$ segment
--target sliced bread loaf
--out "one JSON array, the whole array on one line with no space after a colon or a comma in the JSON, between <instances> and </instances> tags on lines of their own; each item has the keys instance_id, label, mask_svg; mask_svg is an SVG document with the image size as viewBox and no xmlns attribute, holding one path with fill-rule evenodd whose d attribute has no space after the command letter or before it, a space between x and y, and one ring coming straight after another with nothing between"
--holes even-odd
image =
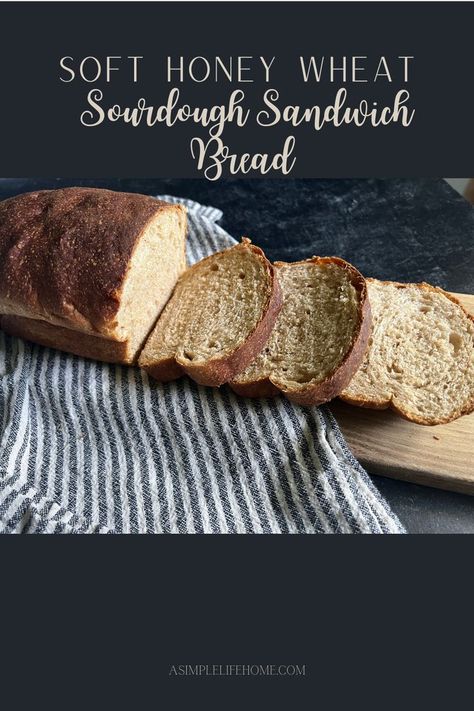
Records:
<instances>
[{"instance_id":1,"label":"sliced bread loaf","mask_svg":"<svg viewBox=\"0 0 474 711\"><path fill-rule=\"evenodd\" d=\"M340 397L351 404L376 409L391 408L408 420L427 425L446 423L474 410L474 318L468 314L454 297L440 289L426 284L404 284L368 279L368 286L373 315L373 331L370 344L361 367Z\"/></svg>"},{"instance_id":2,"label":"sliced bread loaf","mask_svg":"<svg viewBox=\"0 0 474 711\"><path fill-rule=\"evenodd\" d=\"M178 278L186 268L185 255L186 211L182 206L165 203L148 196L91 188L78 187L27 193L0 202L0 308L1 328L7 332L91 358L126 363L135 362L142 345L171 294Z\"/></svg>"},{"instance_id":3,"label":"sliced bread loaf","mask_svg":"<svg viewBox=\"0 0 474 711\"><path fill-rule=\"evenodd\" d=\"M349 382L361 363L369 337L371 320L365 280L355 268L343 260L335 257L315 257L305 261L294 263L276 262L275 267L283 296L283 306L273 331L264 349L248 368L229 383L236 393L250 397L269 397L281 391L292 401L305 405L321 404L337 396Z\"/></svg>"},{"instance_id":4,"label":"sliced bread loaf","mask_svg":"<svg viewBox=\"0 0 474 711\"><path fill-rule=\"evenodd\" d=\"M185 373L201 384L216 386L228 381L247 366L261 350L267 340L281 306L281 294L272 266L260 249L252 245L247 238L240 244L201 260L185 272L178 282L171 298L158 321L141 354L139 364L147 370L152 377L163 382L175 379Z\"/></svg>"}]
</instances>

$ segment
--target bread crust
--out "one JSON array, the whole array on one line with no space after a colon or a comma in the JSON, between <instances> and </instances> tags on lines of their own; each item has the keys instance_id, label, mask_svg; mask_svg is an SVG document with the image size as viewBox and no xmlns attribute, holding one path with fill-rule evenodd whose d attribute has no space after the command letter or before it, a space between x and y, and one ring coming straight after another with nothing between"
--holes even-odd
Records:
<instances>
[{"instance_id":1,"label":"bread crust","mask_svg":"<svg viewBox=\"0 0 474 711\"><path fill-rule=\"evenodd\" d=\"M149 223L162 211L186 212L182 206L165 203L149 196L91 188L73 188L38 191L15 196L0 203L0 312L37 319L78 331L113 338L122 290L133 253Z\"/></svg>"},{"instance_id":2,"label":"bread crust","mask_svg":"<svg viewBox=\"0 0 474 711\"><path fill-rule=\"evenodd\" d=\"M240 383L233 380L228 384L234 392L242 397L255 398L272 398L280 394L279 388L274 385L269 378L263 378L246 383Z\"/></svg>"},{"instance_id":3,"label":"bread crust","mask_svg":"<svg viewBox=\"0 0 474 711\"><path fill-rule=\"evenodd\" d=\"M447 424L463 416L474 412L474 398L463 407L453 413L450 417L427 418L423 418L408 409L394 403L393 396L383 400L372 400L365 398L350 397L342 392L338 397L345 402L352 405L368 409L380 410L391 409L404 419L421 425L432 426L443 424ZM378 280L374 278L367 278L367 283L376 283L394 286L401 289L414 287L431 292L440 293L458 306L468 318L474 323L474 316L467 311L456 297L439 287L434 286L425 282L413 283L404 283L385 280Z\"/></svg>"},{"instance_id":4,"label":"bread crust","mask_svg":"<svg viewBox=\"0 0 474 711\"><path fill-rule=\"evenodd\" d=\"M134 354L127 341L116 341L93 335L81 333L77 331L52 324L42 320L8 315L2 315L0 319L0 328L10 335L34 342L46 347L57 349L85 358L107 362L129 365L135 363Z\"/></svg>"},{"instance_id":5,"label":"bread crust","mask_svg":"<svg viewBox=\"0 0 474 711\"><path fill-rule=\"evenodd\" d=\"M263 265L268 280L266 305L257 324L243 343L231 353L208 359L202 363L194 363L180 357L179 353L175 354L174 358L167 358L160 361L150 362L142 358L138 363L154 378L162 382L172 380L186 374L201 385L214 386L219 386L229 381L248 366L263 348L270 335L279 312L282 306L282 296L280 287L276 278L274 269L260 248L253 245L248 238L242 238L241 244L229 249L250 249ZM208 260L212 260L215 255L211 255L190 267L187 274Z\"/></svg>"},{"instance_id":6,"label":"bread crust","mask_svg":"<svg viewBox=\"0 0 474 711\"><path fill-rule=\"evenodd\" d=\"M369 341L372 323L370 306L365 279L353 266L341 258L337 257L316 257L292 263L276 262L274 266L294 266L311 263L316 265L327 264L337 264L345 271L359 295L360 303L358 325L352 342L342 362L322 382L310 384L305 388L295 390L271 376L244 383L232 381L228 384L238 394L249 398L272 397L281 392L290 400L296 404L308 406L320 405L336 397L347 385L361 364Z\"/></svg>"},{"instance_id":7,"label":"bread crust","mask_svg":"<svg viewBox=\"0 0 474 711\"><path fill-rule=\"evenodd\" d=\"M141 364L139 359L138 363L151 377L159 382L169 382L177 379L184 375L184 370L176 361L175 357L169 357L153 364L145 365Z\"/></svg>"}]
</instances>

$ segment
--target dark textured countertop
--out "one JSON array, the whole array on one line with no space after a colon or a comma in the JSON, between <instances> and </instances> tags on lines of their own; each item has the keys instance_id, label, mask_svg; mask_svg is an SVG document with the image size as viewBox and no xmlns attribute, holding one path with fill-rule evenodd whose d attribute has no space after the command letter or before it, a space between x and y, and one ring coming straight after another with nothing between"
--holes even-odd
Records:
<instances>
[{"instance_id":1,"label":"dark textured countertop","mask_svg":"<svg viewBox=\"0 0 474 711\"><path fill-rule=\"evenodd\" d=\"M334 254L346 258L368 276L405 281L427 281L451 291L474 293L474 209L442 179L239 180L212 182L198 180L102 179L0 179L0 199L28 190L81 184L154 194L171 194L189 198L218 207L225 213L221 224L235 237L248 236L265 249L269 259L294 260L317 254ZM474 532L474 498L374 476L374 481L410 532Z\"/></svg>"}]
</instances>

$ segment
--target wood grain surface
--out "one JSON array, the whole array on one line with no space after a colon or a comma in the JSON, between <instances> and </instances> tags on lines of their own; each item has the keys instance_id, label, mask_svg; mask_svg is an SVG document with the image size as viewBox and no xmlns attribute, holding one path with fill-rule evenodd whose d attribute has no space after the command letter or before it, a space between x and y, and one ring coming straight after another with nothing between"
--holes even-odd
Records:
<instances>
[{"instance_id":1,"label":"wood grain surface","mask_svg":"<svg viewBox=\"0 0 474 711\"><path fill-rule=\"evenodd\" d=\"M390 410L378 411L354 407L338 400L331 403L331 409L339 424L354 455L369 472L443 489L474 494L474 413L446 425L422 426L404 420ZM474 314L474 295L455 294L468 311Z\"/></svg>"}]
</instances>

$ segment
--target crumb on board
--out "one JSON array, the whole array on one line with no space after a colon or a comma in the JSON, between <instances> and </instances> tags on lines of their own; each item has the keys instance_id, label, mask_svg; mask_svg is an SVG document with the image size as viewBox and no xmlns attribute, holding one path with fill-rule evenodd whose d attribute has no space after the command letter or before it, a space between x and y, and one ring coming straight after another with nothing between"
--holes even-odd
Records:
<instances>
[{"instance_id":1,"label":"crumb on board","mask_svg":"<svg viewBox=\"0 0 474 711\"><path fill-rule=\"evenodd\" d=\"M438 441L439 441L439 437L435 435L433 435L433 439L437 440Z\"/></svg>"}]
</instances>

